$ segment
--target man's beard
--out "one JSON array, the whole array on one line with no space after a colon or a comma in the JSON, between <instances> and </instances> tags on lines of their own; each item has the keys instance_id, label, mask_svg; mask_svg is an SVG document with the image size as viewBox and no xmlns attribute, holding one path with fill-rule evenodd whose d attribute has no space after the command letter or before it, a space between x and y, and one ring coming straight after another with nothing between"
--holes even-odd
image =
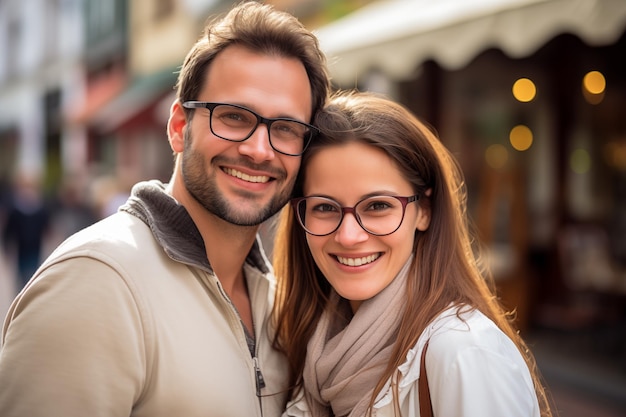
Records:
<instances>
[{"instance_id":1,"label":"man's beard","mask_svg":"<svg viewBox=\"0 0 626 417\"><path fill-rule=\"evenodd\" d=\"M191 196L197 201L208 211L229 223L241 226L254 226L260 224L278 212L290 199L295 177L290 182L284 190L276 195L264 206L255 206L256 196L251 194L249 201L248 211L238 210L239 206L230 203L223 195L215 181L215 176L209 177L207 173L207 162L202 154L192 149L191 142L191 130L189 126L184 133L184 147L182 165L182 174L184 183Z\"/></svg>"}]
</instances>

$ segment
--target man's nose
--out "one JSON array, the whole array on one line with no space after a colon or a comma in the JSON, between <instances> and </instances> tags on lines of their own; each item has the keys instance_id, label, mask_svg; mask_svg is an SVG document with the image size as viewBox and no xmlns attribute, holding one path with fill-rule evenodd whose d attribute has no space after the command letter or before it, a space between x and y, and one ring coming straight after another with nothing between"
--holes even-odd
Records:
<instances>
[{"instance_id":1,"label":"man's nose","mask_svg":"<svg viewBox=\"0 0 626 417\"><path fill-rule=\"evenodd\" d=\"M270 143L270 138L269 127L264 123L259 123L250 137L246 140L240 143L239 147L239 151L241 154L249 156L254 162L261 162L271 160L275 157L275 152Z\"/></svg>"}]
</instances>

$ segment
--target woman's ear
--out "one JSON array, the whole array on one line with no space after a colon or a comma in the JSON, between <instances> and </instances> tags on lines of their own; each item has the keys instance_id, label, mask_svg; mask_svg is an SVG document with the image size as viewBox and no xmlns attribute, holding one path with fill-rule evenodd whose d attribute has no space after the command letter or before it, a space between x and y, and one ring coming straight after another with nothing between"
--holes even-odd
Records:
<instances>
[{"instance_id":1,"label":"woman's ear","mask_svg":"<svg viewBox=\"0 0 626 417\"><path fill-rule=\"evenodd\" d=\"M182 153L184 148L184 133L187 123L184 111L179 101L175 100L170 109L170 114L167 126L168 137L172 150L176 153Z\"/></svg>"},{"instance_id":2,"label":"woman's ear","mask_svg":"<svg viewBox=\"0 0 626 417\"><path fill-rule=\"evenodd\" d=\"M418 213L416 221L416 229L423 232L427 230L429 226L431 218L431 210L430 197L432 193L432 189L428 189L423 195L419 202L419 206Z\"/></svg>"}]
</instances>

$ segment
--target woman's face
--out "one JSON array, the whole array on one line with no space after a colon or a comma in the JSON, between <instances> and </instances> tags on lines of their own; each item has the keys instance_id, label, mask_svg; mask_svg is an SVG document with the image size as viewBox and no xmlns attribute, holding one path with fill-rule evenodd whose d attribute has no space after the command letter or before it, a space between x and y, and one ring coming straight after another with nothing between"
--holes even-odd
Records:
<instances>
[{"instance_id":1,"label":"woman's face","mask_svg":"<svg viewBox=\"0 0 626 417\"><path fill-rule=\"evenodd\" d=\"M309 248L316 263L328 281L341 296L349 300L354 312L362 302L375 296L389 284L407 261L413 250L415 230L427 230L431 214L418 206L418 201L407 205L402 225L393 233L385 236L375 236L365 231L351 213L345 213L339 229L327 236L306 235ZM357 142L323 148L311 157L305 171L304 196L323 196L333 199L343 207L352 207L361 200L372 195L413 196L415 192L393 161L384 151L369 145Z\"/></svg>"}]
</instances>

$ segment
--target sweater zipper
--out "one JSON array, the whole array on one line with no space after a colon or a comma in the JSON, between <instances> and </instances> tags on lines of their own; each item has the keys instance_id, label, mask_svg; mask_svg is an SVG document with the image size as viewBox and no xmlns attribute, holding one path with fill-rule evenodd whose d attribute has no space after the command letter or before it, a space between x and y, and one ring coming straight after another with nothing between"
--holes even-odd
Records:
<instances>
[{"instance_id":1,"label":"sweater zipper","mask_svg":"<svg viewBox=\"0 0 626 417\"><path fill-rule=\"evenodd\" d=\"M262 404L261 389L265 388L266 384L259 365L258 357L258 343L255 342L255 356L252 357L255 375L255 379L256 393L259 403L259 407L262 417L263 415L263 409ZM233 312L239 321L242 327L243 325L240 318L236 312L236 309L232 302L223 289L220 283L217 281L217 287L222 296L225 300L230 306ZM255 335L254 335L256 340L256 333ZM253 319L254 321L254 314Z\"/></svg>"},{"instance_id":2,"label":"sweater zipper","mask_svg":"<svg viewBox=\"0 0 626 417\"><path fill-rule=\"evenodd\" d=\"M257 396L259 399L260 404L261 402L261 389L265 388L266 384L260 368L258 362L258 358L255 356L253 359L255 371L256 381L256 390Z\"/></svg>"},{"instance_id":3,"label":"sweater zipper","mask_svg":"<svg viewBox=\"0 0 626 417\"><path fill-rule=\"evenodd\" d=\"M257 397L259 402L259 407L262 417L264 413L263 410L263 405L261 393L261 390L266 387L266 383L263 376L260 366L258 357L259 353L259 345L256 332L257 327L255 322L254 327L255 334L255 352L253 358L254 370L255 374L256 392ZM253 321L257 317L253 316Z\"/></svg>"},{"instance_id":4,"label":"sweater zipper","mask_svg":"<svg viewBox=\"0 0 626 417\"><path fill-rule=\"evenodd\" d=\"M260 337L257 333L257 328L258 330L262 329L262 324L258 325L257 320L259 319L259 315L254 314L255 312L254 306L252 306L253 314L253 327L255 342L253 361L254 367L257 396L259 403L259 407L262 417L264 414L263 406L262 389L266 388L266 383L262 373L259 361ZM250 294L251 303L253 298L253 294ZM265 317L262 313L260 317Z\"/></svg>"}]
</instances>

